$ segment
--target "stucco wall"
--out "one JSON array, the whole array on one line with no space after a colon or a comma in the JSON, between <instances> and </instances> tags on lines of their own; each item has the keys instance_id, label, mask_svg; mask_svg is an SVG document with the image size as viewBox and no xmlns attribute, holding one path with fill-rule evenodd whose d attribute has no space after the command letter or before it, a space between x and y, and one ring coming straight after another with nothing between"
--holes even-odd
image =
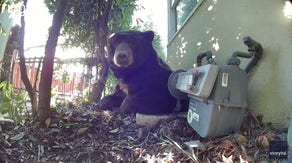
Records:
<instances>
[{"instance_id":1,"label":"stucco wall","mask_svg":"<svg viewBox=\"0 0 292 163\"><path fill-rule=\"evenodd\" d=\"M167 61L174 70L183 68L188 69L192 67L196 60L197 54L208 50L212 51L218 65L225 65L225 60L235 51L240 51L247 52L247 48L242 42L243 36L249 36L261 43L264 49L263 57L249 77L249 109L258 114L264 114L263 122L272 122L275 127L286 127L292 118L292 20L285 17L283 13L284 4L285 0L221 0L204 0L189 20L168 44L168 54ZM241 59L242 62L240 66L244 68L249 59Z\"/></svg>"}]
</instances>

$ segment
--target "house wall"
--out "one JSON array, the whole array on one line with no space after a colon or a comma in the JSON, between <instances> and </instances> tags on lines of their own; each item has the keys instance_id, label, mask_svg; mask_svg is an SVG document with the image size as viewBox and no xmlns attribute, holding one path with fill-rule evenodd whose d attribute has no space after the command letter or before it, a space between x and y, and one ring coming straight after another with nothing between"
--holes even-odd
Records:
<instances>
[{"instance_id":1,"label":"house wall","mask_svg":"<svg viewBox=\"0 0 292 163\"><path fill-rule=\"evenodd\" d=\"M280 0L204 0L183 27L169 40L167 61L174 70L179 69L188 69L193 67L198 53L208 50L212 51L216 61L219 66L226 65L225 60L235 51L240 51L247 52L247 47L243 44L242 39L244 36L248 36L261 43L264 49L263 57L249 76L248 100L249 104L249 109L257 114L263 114L263 122L272 122L275 127L287 127L292 117L292 59L292 20L284 16L283 11L285 0ZM241 59L241 63L240 67L244 68L249 59Z\"/></svg>"}]
</instances>

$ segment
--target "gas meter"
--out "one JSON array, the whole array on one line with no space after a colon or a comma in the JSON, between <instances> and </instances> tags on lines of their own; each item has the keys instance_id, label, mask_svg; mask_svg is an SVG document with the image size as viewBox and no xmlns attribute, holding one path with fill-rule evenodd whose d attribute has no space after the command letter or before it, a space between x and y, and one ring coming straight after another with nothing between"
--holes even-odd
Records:
<instances>
[{"instance_id":1,"label":"gas meter","mask_svg":"<svg viewBox=\"0 0 292 163\"><path fill-rule=\"evenodd\" d=\"M187 116L188 122L192 128L196 130L201 137L214 137L228 134L240 127L246 110L248 106L247 98L248 80L248 73L261 57L263 50L260 44L249 37L244 37L244 44L248 46L249 53L235 51L227 61L227 66L218 67L212 57L212 53L209 51L201 53L197 56L197 66L188 70L177 70L171 74L168 83L169 90L172 95L178 99L182 99L189 98L189 106ZM239 67L240 61L237 57L252 58L244 70ZM208 64L204 65L201 65L202 61L206 56Z\"/></svg>"}]
</instances>

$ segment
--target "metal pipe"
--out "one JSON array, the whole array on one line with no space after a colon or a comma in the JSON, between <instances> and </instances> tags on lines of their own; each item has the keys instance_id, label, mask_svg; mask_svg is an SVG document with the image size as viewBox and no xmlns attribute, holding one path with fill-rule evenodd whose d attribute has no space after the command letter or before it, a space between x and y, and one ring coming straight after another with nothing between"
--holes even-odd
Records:
<instances>
[{"instance_id":1,"label":"metal pipe","mask_svg":"<svg viewBox=\"0 0 292 163\"><path fill-rule=\"evenodd\" d=\"M253 56L251 60L248 64L245 69L246 73L249 73L252 68L257 64L258 60L262 57L263 53L263 49L260 43L257 42L252 39L248 36L243 38L244 42L244 44L248 46L248 50Z\"/></svg>"},{"instance_id":2,"label":"metal pipe","mask_svg":"<svg viewBox=\"0 0 292 163\"><path fill-rule=\"evenodd\" d=\"M231 57L227 60L227 64L230 65L238 65L240 64L240 60L236 57L249 58L253 57L247 65L245 69L246 73L249 73L251 69L255 66L258 61L262 56L263 52L263 49L260 43L257 42L250 37L248 36L247 36L243 38L243 42L248 48L248 53L244 52L237 51L233 52Z\"/></svg>"},{"instance_id":3,"label":"metal pipe","mask_svg":"<svg viewBox=\"0 0 292 163\"><path fill-rule=\"evenodd\" d=\"M213 64L214 64L214 62L212 58L212 52L210 51L205 51L207 52L200 53L198 54L197 59L197 66L201 66L202 64L202 60L205 56L207 59L208 63Z\"/></svg>"},{"instance_id":4,"label":"metal pipe","mask_svg":"<svg viewBox=\"0 0 292 163\"><path fill-rule=\"evenodd\" d=\"M254 55L252 53L248 53L237 51L236 51L232 53L232 58L240 57L245 58L250 58Z\"/></svg>"}]
</instances>

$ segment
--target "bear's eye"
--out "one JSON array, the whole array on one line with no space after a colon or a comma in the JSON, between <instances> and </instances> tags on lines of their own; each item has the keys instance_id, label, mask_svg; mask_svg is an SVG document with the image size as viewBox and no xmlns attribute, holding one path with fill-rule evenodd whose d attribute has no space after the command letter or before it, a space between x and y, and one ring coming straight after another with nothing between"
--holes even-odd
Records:
<instances>
[{"instance_id":1,"label":"bear's eye","mask_svg":"<svg viewBox=\"0 0 292 163\"><path fill-rule=\"evenodd\" d=\"M133 50L136 46L136 42L137 40L132 39L128 39L123 42L125 42L129 45L128 46L132 48Z\"/></svg>"},{"instance_id":2,"label":"bear's eye","mask_svg":"<svg viewBox=\"0 0 292 163\"><path fill-rule=\"evenodd\" d=\"M135 41L134 40L126 39L124 40L120 40L117 42L115 42L114 46L113 44L113 49L116 49L118 46L119 45L122 43L124 43L128 45L131 49L134 49L136 45Z\"/></svg>"},{"instance_id":3,"label":"bear's eye","mask_svg":"<svg viewBox=\"0 0 292 163\"><path fill-rule=\"evenodd\" d=\"M111 47L108 49L108 52L109 56L113 56L115 51L115 48Z\"/></svg>"}]
</instances>

